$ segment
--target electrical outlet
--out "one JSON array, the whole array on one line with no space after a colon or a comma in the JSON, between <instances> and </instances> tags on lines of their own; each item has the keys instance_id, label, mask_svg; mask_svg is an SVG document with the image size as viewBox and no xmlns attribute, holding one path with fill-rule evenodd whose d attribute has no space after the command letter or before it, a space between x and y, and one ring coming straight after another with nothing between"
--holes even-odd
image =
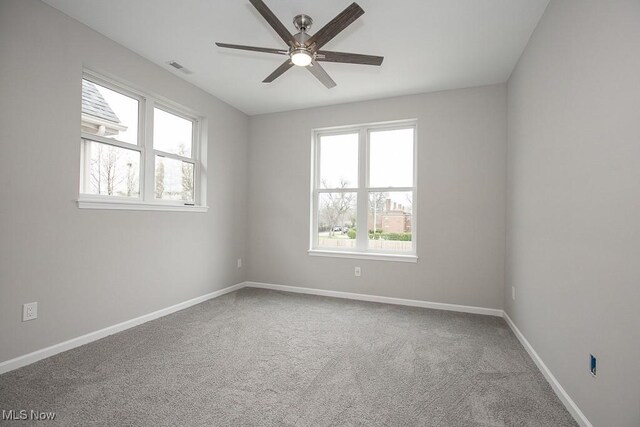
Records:
<instances>
[{"instance_id":1,"label":"electrical outlet","mask_svg":"<svg viewBox=\"0 0 640 427\"><path fill-rule=\"evenodd\" d=\"M512 300L514 300L515 302L516 296L516 291L514 286L512 286Z\"/></svg>"},{"instance_id":2,"label":"electrical outlet","mask_svg":"<svg viewBox=\"0 0 640 427\"><path fill-rule=\"evenodd\" d=\"M356 265L354 273L356 277L360 277L361 275L361 268L357 266Z\"/></svg>"},{"instance_id":3,"label":"electrical outlet","mask_svg":"<svg viewBox=\"0 0 640 427\"><path fill-rule=\"evenodd\" d=\"M241 268L242 266L242 260L243 259L239 258L237 260L237 268Z\"/></svg>"},{"instance_id":4,"label":"electrical outlet","mask_svg":"<svg viewBox=\"0 0 640 427\"><path fill-rule=\"evenodd\" d=\"M597 357L592 354L590 354L590 372L593 377L596 377L597 369Z\"/></svg>"},{"instance_id":5,"label":"electrical outlet","mask_svg":"<svg viewBox=\"0 0 640 427\"><path fill-rule=\"evenodd\" d=\"M22 317L23 322L26 321L33 320L37 318L37 302L31 302L33 303L29 303L23 304L23 319Z\"/></svg>"}]
</instances>

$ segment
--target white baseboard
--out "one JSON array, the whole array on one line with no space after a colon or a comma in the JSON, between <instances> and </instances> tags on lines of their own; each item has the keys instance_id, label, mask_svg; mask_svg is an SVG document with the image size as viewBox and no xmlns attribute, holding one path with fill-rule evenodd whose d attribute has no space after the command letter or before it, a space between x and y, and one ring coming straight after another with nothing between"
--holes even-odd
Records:
<instances>
[{"instance_id":1,"label":"white baseboard","mask_svg":"<svg viewBox=\"0 0 640 427\"><path fill-rule=\"evenodd\" d=\"M585 427L593 427L587 418L577 405L571 398L558 381L537 353L505 311L504 313L504 318L509 326L535 363L546 379L558 397L580 426Z\"/></svg>"},{"instance_id":2,"label":"white baseboard","mask_svg":"<svg viewBox=\"0 0 640 427\"><path fill-rule=\"evenodd\" d=\"M564 389L504 310L479 307L379 296L283 285L255 282L242 282L217 291L126 321L33 352L0 363L0 374L22 367L43 359L97 340L195 305L245 287L259 288L356 300L435 309L504 317L507 323L567 409L581 427L594 427Z\"/></svg>"},{"instance_id":3,"label":"white baseboard","mask_svg":"<svg viewBox=\"0 0 640 427\"><path fill-rule=\"evenodd\" d=\"M116 333L184 309L203 302L242 288L246 285L242 282L189 300L133 319L129 320L71 339L0 363L0 374L22 367L54 355L97 340Z\"/></svg>"},{"instance_id":4,"label":"white baseboard","mask_svg":"<svg viewBox=\"0 0 640 427\"><path fill-rule=\"evenodd\" d=\"M504 310L479 307L424 301L362 294L317 289L257 282L245 282L247 287L276 290L288 292L308 294L348 299L391 304L452 311L479 314L502 317Z\"/></svg>"}]
</instances>

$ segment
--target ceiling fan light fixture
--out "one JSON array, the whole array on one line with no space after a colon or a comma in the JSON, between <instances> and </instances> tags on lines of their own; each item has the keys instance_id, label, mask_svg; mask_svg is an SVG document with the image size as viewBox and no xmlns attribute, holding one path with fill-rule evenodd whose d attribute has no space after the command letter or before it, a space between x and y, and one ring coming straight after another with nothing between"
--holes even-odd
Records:
<instances>
[{"instance_id":1,"label":"ceiling fan light fixture","mask_svg":"<svg viewBox=\"0 0 640 427\"><path fill-rule=\"evenodd\" d=\"M304 67L310 65L313 59L311 53L304 49L297 49L292 52L290 57L293 64L297 66Z\"/></svg>"},{"instance_id":2,"label":"ceiling fan light fixture","mask_svg":"<svg viewBox=\"0 0 640 427\"><path fill-rule=\"evenodd\" d=\"M292 35L262 0L248 0L286 44L287 49L276 49L215 42L218 47L268 53L289 56L286 60L268 76L264 79L262 83L270 83L294 66L304 67L329 90L337 85L318 61L354 64L373 65L380 66L384 58L379 56L327 51L319 50L362 15L364 11L358 4L354 2L314 34L310 36L306 31L311 27L313 20L307 15L301 14L296 16L293 21L294 25L299 32Z\"/></svg>"}]
</instances>

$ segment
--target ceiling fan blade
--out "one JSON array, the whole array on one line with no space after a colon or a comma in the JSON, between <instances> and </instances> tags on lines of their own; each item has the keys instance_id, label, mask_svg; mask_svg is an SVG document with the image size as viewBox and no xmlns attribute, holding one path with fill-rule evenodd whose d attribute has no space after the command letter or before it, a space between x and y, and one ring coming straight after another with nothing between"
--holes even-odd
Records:
<instances>
[{"instance_id":1,"label":"ceiling fan blade","mask_svg":"<svg viewBox=\"0 0 640 427\"><path fill-rule=\"evenodd\" d=\"M382 64L384 57L378 56L349 53L328 51L318 51L317 61L332 62L356 64L371 65L379 66Z\"/></svg>"},{"instance_id":2,"label":"ceiling fan blade","mask_svg":"<svg viewBox=\"0 0 640 427\"><path fill-rule=\"evenodd\" d=\"M320 64L313 60L309 66L305 67L319 80L329 89L331 89L337 85Z\"/></svg>"},{"instance_id":3,"label":"ceiling fan blade","mask_svg":"<svg viewBox=\"0 0 640 427\"><path fill-rule=\"evenodd\" d=\"M273 81L293 66L293 64L288 58L287 61L286 61L282 64L273 72L266 78L263 81L263 83L269 83Z\"/></svg>"},{"instance_id":4,"label":"ceiling fan blade","mask_svg":"<svg viewBox=\"0 0 640 427\"><path fill-rule=\"evenodd\" d=\"M354 2L344 10L331 21L319 30L307 40L306 45L310 46L315 43L315 49L319 49L333 38L358 18L365 12L358 4Z\"/></svg>"},{"instance_id":5,"label":"ceiling fan blade","mask_svg":"<svg viewBox=\"0 0 640 427\"><path fill-rule=\"evenodd\" d=\"M291 33L287 29L282 23L273 13L266 5L262 0L249 0L250 2L257 10L269 24L288 45L292 45L297 46L298 44Z\"/></svg>"},{"instance_id":6,"label":"ceiling fan blade","mask_svg":"<svg viewBox=\"0 0 640 427\"><path fill-rule=\"evenodd\" d=\"M258 47L231 44L223 43L216 42L215 44L219 47L226 48L242 50L253 51L268 53L285 55L289 54L287 50Z\"/></svg>"}]
</instances>

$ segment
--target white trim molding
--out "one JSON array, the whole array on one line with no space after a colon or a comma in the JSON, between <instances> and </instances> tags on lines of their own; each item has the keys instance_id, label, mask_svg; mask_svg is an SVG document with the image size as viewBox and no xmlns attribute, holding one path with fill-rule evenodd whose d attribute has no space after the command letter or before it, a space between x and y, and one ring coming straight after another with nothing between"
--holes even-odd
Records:
<instances>
[{"instance_id":1,"label":"white trim molding","mask_svg":"<svg viewBox=\"0 0 640 427\"><path fill-rule=\"evenodd\" d=\"M287 292L308 294L347 299L390 304L453 311L502 317L504 310L496 309L443 303L406 299L365 294L361 294L301 287L248 281L250 282L245 282L247 287L275 290Z\"/></svg>"},{"instance_id":2,"label":"white trim molding","mask_svg":"<svg viewBox=\"0 0 640 427\"><path fill-rule=\"evenodd\" d=\"M416 263L419 258L415 255L391 254L370 252L356 252L336 251L328 250L310 249L307 253L311 256L332 257L339 258L358 259L371 260L388 261L403 262Z\"/></svg>"},{"instance_id":3,"label":"white trim molding","mask_svg":"<svg viewBox=\"0 0 640 427\"><path fill-rule=\"evenodd\" d=\"M155 203L138 200L134 201L111 200L109 201L105 200L87 199L77 199L78 208L83 209L123 210L161 211L174 211L187 212L206 213L208 210L208 206L184 205L164 203Z\"/></svg>"},{"instance_id":4,"label":"white trim molding","mask_svg":"<svg viewBox=\"0 0 640 427\"><path fill-rule=\"evenodd\" d=\"M576 421L582 427L594 427L555 377L547 366L515 324L505 311L503 315L506 322L544 376L558 397Z\"/></svg>"},{"instance_id":5,"label":"white trim molding","mask_svg":"<svg viewBox=\"0 0 640 427\"><path fill-rule=\"evenodd\" d=\"M503 317L508 325L534 362L561 401L576 421L582 427L594 427L555 377L528 341L510 318L507 313L500 309L496 309L398 298L292 286L267 283L246 281L176 304L172 306L83 335L0 363L0 374L8 372L60 353L83 345L184 309L246 287L347 299L451 311Z\"/></svg>"},{"instance_id":6,"label":"white trim molding","mask_svg":"<svg viewBox=\"0 0 640 427\"><path fill-rule=\"evenodd\" d=\"M246 282L242 282L171 306L99 330L29 353L0 363L0 374L14 370L60 353L89 343L125 330L173 313L190 307L203 302L243 288Z\"/></svg>"}]
</instances>

